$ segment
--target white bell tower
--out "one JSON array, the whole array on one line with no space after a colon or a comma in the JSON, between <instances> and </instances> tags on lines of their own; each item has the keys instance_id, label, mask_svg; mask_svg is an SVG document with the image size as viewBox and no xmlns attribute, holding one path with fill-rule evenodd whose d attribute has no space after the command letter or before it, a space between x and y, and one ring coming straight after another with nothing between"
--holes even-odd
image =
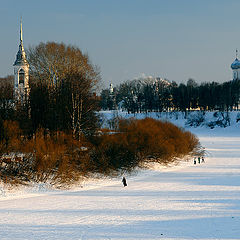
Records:
<instances>
[{"instance_id":1,"label":"white bell tower","mask_svg":"<svg viewBox=\"0 0 240 240\"><path fill-rule=\"evenodd\" d=\"M22 20L21 18L20 27L20 40L19 49L16 56L16 59L13 65L14 67L14 93L16 98L25 99L28 97L29 91L29 65L27 61L26 56L23 45L22 28Z\"/></svg>"}]
</instances>

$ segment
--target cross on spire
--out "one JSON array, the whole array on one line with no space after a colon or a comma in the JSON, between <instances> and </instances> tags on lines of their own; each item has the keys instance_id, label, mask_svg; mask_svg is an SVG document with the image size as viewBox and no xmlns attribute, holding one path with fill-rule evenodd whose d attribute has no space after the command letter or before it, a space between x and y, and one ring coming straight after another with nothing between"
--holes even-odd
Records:
<instances>
[{"instance_id":1,"label":"cross on spire","mask_svg":"<svg viewBox=\"0 0 240 240\"><path fill-rule=\"evenodd\" d=\"M238 59L238 49L236 49L236 59Z\"/></svg>"}]
</instances>

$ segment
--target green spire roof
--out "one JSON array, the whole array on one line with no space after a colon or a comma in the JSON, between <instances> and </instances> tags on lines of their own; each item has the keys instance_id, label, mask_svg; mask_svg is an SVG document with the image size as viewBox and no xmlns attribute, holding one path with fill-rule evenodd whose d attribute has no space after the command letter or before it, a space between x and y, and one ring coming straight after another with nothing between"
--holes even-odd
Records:
<instances>
[{"instance_id":1,"label":"green spire roof","mask_svg":"<svg viewBox=\"0 0 240 240\"><path fill-rule=\"evenodd\" d=\"M19 49L17 53L15 63L14 61L14 66L17 65L27 64L26 54L25 53L23 45L22 30L22 19L21 17L20 28L20 40Z\"/></svg>"}]
</instances>

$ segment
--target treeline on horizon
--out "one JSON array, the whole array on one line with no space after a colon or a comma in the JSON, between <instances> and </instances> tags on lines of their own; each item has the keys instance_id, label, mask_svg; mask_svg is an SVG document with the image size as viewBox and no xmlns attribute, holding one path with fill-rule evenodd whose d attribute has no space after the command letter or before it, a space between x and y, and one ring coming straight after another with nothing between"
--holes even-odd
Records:
<instances>
[{"instance_id":1,"label":"treeline on horizon","mask_svg":"<svg viewBox=\"0 0 240 240\"><path fill-rule=\"evenodd\" d=\"M100 110L99 105L99 98L95 94L101 80L99 69L90 62L89 57L76 47L52 42L47 42L31 48L27 51L30 68L30 90L29 95L19 95L13 93L12 78L11 76L1 81L0 86L0 179L6 183L17 184L25 184L33 181L38 182L48 182L58 187L65 187L82 179L96 174L111 176L133 171L137 167L143 167L146 162L158 162L164 164L174 161L178 157L193 154L200 149L199 141L194 135L177 127L172 124L151 119L139 120L119 120L114 132L108 129L102 129L96 112Z\"/></svg>"},{"instance_id":2,"label":"treeline on horizon","mask_svg":"<svg viewBox=\"0 0 240 240\"><path fill-rule=\"evenodd\" d=\"M132 113L138 112L165 111L179 111L186 112L191 110L214 111L225 111L238 110L240 98L240 80L228 81L223 83L211 82L206 82L199 84L194 79L189 79L186 84L182 83L178 84L175 82L169 82L164 80L152 82L154 81L133 80L125 82L115 87L112 94L107 88L101 91L101 108L104 110L111 110L120 108Z\"/></svg>"}]
</instances>

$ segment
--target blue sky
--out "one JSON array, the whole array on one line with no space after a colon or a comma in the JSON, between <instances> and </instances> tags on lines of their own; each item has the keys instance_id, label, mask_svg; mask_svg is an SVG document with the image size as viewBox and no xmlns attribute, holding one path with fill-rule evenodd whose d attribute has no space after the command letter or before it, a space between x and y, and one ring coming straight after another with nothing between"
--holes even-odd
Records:
<instances>
[{"instance_id":1,"label":"blue sky","mask_svg":"<svg viewBox=\"0 0 240 240\"><path fill-rule=\"evenodd\" d=\"M135 78L143 74L162 77L179 82L186 82L189 78L193 78L198 82L214 81L221 82L230 80L232 76L230 65L235 57L235 48L240 49L240 30L238 26L240 5L240 0L67 0L46 0L36 1L24 0L20 1L10 0L6 1L0 0L0 29L1 33L0 56L0 77L13 73L13 65L18 48L19 40L19 24L21 15L23 19L23 39L25 48L36 45L41 42L52 41L75 45L89 54L91 61L100 67L105 88L111 82L115 85L127 80Z\"/></svg>"}]
</instances>

